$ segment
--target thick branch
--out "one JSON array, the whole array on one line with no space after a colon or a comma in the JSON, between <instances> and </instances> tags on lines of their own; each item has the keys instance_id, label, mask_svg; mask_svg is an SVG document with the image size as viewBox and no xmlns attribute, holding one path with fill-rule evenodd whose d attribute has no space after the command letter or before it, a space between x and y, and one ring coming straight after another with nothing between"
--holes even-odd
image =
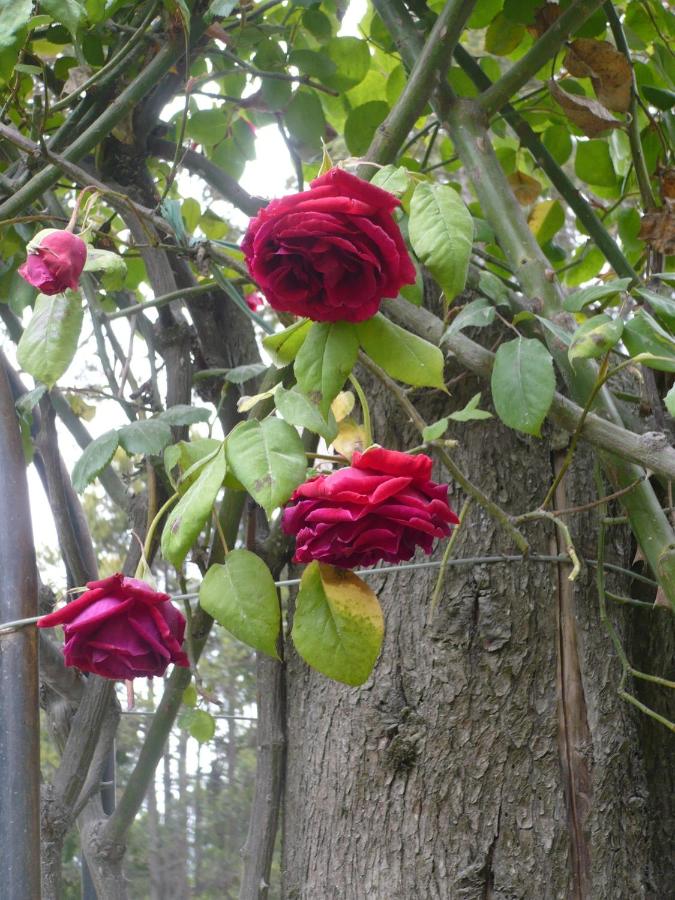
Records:
<instances>
[{"instance_id":1,"label":"thick branch","mask_svg":"<svg viewBox=\"0 0 675 900\"><path fill-rule=\"evenodd\" d=\"M396 157L401 146L427 102L436 84L444 81L452 57L452 53L461 32L475 5L475 0L449 0L438 17L401 95L385 120L378 128L365 157L368 161L382 164L391 163Z\"/></svg>"}]
</instances>

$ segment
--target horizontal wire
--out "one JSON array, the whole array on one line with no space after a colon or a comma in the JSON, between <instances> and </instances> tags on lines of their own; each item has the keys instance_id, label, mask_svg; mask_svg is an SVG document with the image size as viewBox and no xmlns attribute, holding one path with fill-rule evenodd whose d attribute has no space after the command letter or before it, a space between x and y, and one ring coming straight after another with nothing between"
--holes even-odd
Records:
<instances>
[{"instance_id":1,"label":"horizontal wire","mask_svg":"<svg viewBox=\"0 0 675 900\"><path fill-rule=\"evenodd\" d=\"M447 568L469 565L477 565L520 562L564 563L572 565L571 561L567 555L545 555L531 554L527 556L519 555L501 555L455 558L445 561L434 561L415 563L408 563L392 566L384 566L377 568L353 570L355 575L373 577L406 571L434 568L439 568L443 565ZM657 582L643 575L610 563L602 563L606 570L622 574L653 587L658 587ZM36 616L4 623L0 623L0 636L38 622L43 616ZM275 587L285 587L298 586L301 582L301 578L280 580L275 582ZM198 598L198 592L171 595L173 600L189 600ZM583 559L587 565L595 568L598 564L597 560Z\"/></svg>"}]
</instances>

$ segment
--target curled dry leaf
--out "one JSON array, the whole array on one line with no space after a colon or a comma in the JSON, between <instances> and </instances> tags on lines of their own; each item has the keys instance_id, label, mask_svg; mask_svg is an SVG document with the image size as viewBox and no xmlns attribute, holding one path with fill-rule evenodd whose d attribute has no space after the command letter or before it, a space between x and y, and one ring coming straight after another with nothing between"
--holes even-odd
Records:
<instances>
[{"instance_id":1,"label":"curled dry leaf","mask_svg":"<svg viewBox=\"0 0 675 900\"><path fill-rule=\"evenodd\" d=\"M675 212L667 206L659 210L648 212L642 217L638 238L645 241L655 250L665 255L675 255Z\"/></svg>"},{"instance_id":2,"label":"curled dry leaf","mask_svg":"<svg viewBox=\"0 0 675 900\"><path fill-rule=\"evenodd\" d=\"M536 39L542 36L561 15L560 5L556 3L545 3L535 11L534 23L527 26L527 31Z\"/></svg>"},{"instance_id":3,"label":"curled dry leaf","mask_svg":"<svg viewBox=\"0 0 675 900\"><path fill-rule=\"evenodd\" d=\"M612 129L623 127L623 123L613 117L605 107L595 100L578 95L571 94L564 90L555 81L549 80L549 86L552 97L564 110L567 117L570 121L582 130L585 135L592 138L600 135Z\"/></svg>"},{"instance_id":4,"label":"curled dry leaf","mask_svg":"<svg viewBox=\"0 0 675 900\"><path fill-rule=\"evenodd\" d=\"M632 71L629 60L609 42L586 38L578 38L570 44L565 60L565 66L570 74L576 77L590 77L598 100L608 109L615 112L626 112L631 105Z\"/></svg>"},{"instance_id":5,"label":"curled dry leaf","mask_svg":"<svg viewBox=\"0 0 675 900\"><path fill-rule=\"evenodd\" d=\"M656 173L659 179L661 197L664 203L671 208L675 207L675 167L669 167L657 168Z\"/></svg>"},{"instance_id":6,"label":"curled dry leaf","mask_svg":"<svg viewBox=\"0 0 675 900\"><path fill-rule=\"evenodd\" d=\"M352 458L354 451L364 452L366 443L366 436L363 427L356 422L350 415L339 422L338 429L338 435L332 443L334 450L349 460Z\"/></svg>"},{"instance_id":7,"label":"curled dry leaf","mask_svg":"<svg viewBox=\"0 0 675 900\"><path fill-rule=\"evenodd\" d=\"M521 171L517 171L508 176L508 180L513 190L514 194L520 205L527 206L534 202L541 192L542 187L540 181Z\"/></svg>"}]
</instances>

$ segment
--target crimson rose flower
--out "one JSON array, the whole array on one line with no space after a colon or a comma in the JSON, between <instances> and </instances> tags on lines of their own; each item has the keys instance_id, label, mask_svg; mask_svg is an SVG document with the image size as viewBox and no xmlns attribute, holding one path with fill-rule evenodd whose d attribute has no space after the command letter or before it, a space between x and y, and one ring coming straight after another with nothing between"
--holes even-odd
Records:
<instances>
[{"instance_id":1,"label":"crimson rose flower","mask_svg":"<svg viewBox=\"0 0 675 900\"><path fill-rule=\"evenodd\" d=\"M19 267L18 272L25 280L45 294L52 295L63 292L68 288L77 289L87 256L87 245L81 238L68 231L45 229L37 234L27 246L28 255L25 263Z\"/></svg>"},{"instance_id":2,"label":"crimson rose flower","mask_svg":"<svg viewBox=\"0 0 675 900\"><path fill-rule=\"evenodd\" d=\"M326 475L319 475L297 488L282 515L282 527L286 533L296 535L295 562L319 561L347 568L372 565L380 560L396 563L411 558L419 545L427 555L431 552L434 539L449 536L451 526L459 522L447 499L448 486L431 481L432 459L422 454L413 456L375 446L364 453L355 452L350 466Z\"/></svg>"},{"instance_id":3,"label":"crimson rose flower","mask_svg":"<svg viewBox=\"0 0 675 900\"><path fill-rule=\"evenodd\" d=\"M242 247L250 273L260 286L271 306L277 310L307 317L316 321L362 321L375 315L383 298L397 296L402 285L415 283L416 273L392 212L400 203L393 195L338 168L334 168L312 182L310 190L272 201L250 222Z\"/></svg>"},{"instance_id":4,"label":"crimson rose flower","mask_svg":"<svg viewBox=\"0 0 675 900\"><path fill-rule=\"evenodd\" d=\"M127 680L143 676L163 675L170 661L182 667L189 667L188 657L181 649L186 623L182 614L170 601L169 595L155 591L143 581L117 574L103 580L87 583L88 590L62 608L40 619L37 624L43 628L63 624L66 641L64 649L65 664L112 679Z\"/></svg>"}]
</instances>

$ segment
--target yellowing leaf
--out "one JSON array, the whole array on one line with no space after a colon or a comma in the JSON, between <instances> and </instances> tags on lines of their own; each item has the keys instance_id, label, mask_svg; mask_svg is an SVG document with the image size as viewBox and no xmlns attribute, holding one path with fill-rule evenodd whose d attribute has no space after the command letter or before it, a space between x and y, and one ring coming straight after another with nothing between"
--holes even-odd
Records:
<instances>
[{"instance_id":1,"label":"yellowing leaf","mask_svg":"<svg viewBox=\"0 0 675 900\"><path fill-rule=\"evenodd\" d=\"M538 180L527 174L521 171L516 171L508 176L509 183L519 204L525 206L529 205L535 201L541 192L541 184Z\"/></svg>"},{"instance_id":2,"label":"yellowing leaf","mask_svg":"<svg viewBox=\"0 0 675 900\"><path fill-rule=\"evenodd\" d=\"M367 439L363 427L358 424L353 418L347 416L338 424L338 435L332 443L333 448L343 456L350 460L355 450L362 452L365 448Z\"/></svg>"},{"instance_id":3,"label":"yellowing leaf","mask_svg":"<svg viewBox=\"0 0 675 900\"><path fill-rule=\"evenodd\" d=\"M338 423L351 413L355 405L355 399L354 394L350 391L341 391L332 402L331 409L335 418Z\"/></svg>"},{"instance_id":4,"label":"yellowing leaf","mask_svg":"<svg viewBox=\"0 0 675 900\"><path fill-rule=\"evenodd\" d=\"M384 619L377 597L369 586L351 571L312 562L303 574L297 599L292 632L292 639L299 654L309 665L331 678L353 686L363 684L371 673L380 651L384 632Z\"/></svg>"}]
</instances>

